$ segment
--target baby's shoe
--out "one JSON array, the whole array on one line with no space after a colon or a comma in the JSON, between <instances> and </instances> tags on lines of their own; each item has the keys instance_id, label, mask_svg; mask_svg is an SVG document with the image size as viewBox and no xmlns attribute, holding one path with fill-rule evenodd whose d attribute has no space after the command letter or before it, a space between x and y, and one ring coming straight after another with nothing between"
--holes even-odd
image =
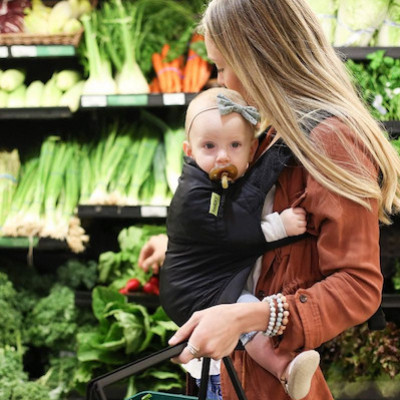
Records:
<instances>
[{"instance_id":1,"label":"baby's shoe","mask_svg":"<svg viewBox=\"0 0 400 400\"><path fill-rule=\"evenodd\" d=\"M286 374L281 380L287 394L294 400L300 400L307 396L310 389L313 376L320 362L320 357L319 353L313 350L309 350L301 353L293 359L286 369Z\"/></svg>"}]
</instances>

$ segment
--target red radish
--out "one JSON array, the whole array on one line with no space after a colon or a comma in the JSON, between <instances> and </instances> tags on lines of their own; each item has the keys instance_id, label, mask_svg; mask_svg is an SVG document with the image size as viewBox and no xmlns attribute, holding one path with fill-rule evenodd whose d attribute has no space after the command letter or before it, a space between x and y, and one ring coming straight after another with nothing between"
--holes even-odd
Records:
<instances>
[{"instance_id":1,"label":"red radish","mask_svg":"<svg viewBox=\"0 0 400 400\"><path fill-rule=\"evenodd\" d=\"M128 292L136 291L140 288L141 284L139 280L137 278L133 278L129 280L128 280L125 287L126 288Z\"/></svg>"}]
</instances>

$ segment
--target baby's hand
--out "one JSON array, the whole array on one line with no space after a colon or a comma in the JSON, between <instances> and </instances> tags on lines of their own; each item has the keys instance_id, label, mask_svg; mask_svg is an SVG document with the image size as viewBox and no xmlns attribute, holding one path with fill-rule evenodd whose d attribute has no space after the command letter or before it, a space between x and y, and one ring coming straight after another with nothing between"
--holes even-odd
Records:
<instances>
[{"instance_id":1,"label":"baby's hand","mask_svg":"<svg viewBox=\"0 0 400 400\"><path fill-rule=\"evenodd\" d=\"M294 208L289 208L284 210L280 215L285 228L286 232L288 236L293 236L303 234L306 230L306 214L305 210L299 207Z\"/></svg>"}]
</instances>

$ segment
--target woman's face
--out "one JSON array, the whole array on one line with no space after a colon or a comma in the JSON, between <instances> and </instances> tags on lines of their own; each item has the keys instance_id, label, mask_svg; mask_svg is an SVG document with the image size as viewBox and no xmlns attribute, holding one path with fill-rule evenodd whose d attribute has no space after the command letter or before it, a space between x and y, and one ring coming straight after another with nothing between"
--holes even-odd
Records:
<instances>
[{"instance_id":1,"label":"woman's face","mask_svg":"<svg viewBox=\"0 0 400 400\"><path fill-rule=\"evenodd\" d=\"M247 102L249 101L246 91L233 70L225 61L221 53L219 52L214 43L206 33L205 38L205 43L209 59L216 65L218 74L218 83L219 85L236 91L240 93Z\"/></svg>"}]
</instances>

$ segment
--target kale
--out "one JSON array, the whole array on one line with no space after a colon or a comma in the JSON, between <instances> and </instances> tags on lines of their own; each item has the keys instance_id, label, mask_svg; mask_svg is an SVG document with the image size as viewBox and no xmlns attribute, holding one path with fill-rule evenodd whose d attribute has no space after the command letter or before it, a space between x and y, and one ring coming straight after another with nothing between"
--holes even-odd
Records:
<instances>
[{"instance_id":1,"label":"kale","mask_svg":"<svg viewBox=\"0 0 400 400\"><path fill-rule=\"evenodd\" d=\"M90 261L85 264L75 259L71 259L57 269L58 282L71 288L76 289L82 288L85 289L92 289L96 283L97 279L97 263L93 261Z\"/></svg>"},{"instance_id":2,"label":"kale","mask_svg":"<svg viewBox=\"0 0 400 400\"><path fill-rule=\"evenodd\" d=\"M16 345L17 338L20 337L20 333L22 325L22 316L17 306L18 302L18 296L12 284L9 280L6 274L0 272L0 346L2 347L6 345Z\"/></svg>"},{"instance_id":3,"label":"kale","mask_svg":"<svg viewBox=\"0 0 400 400\"><path fill-rule=\"evenodd\" d=\"M39 300L33 309L31 313L27 318L27 332L32 344L38 347L43 346L51 348L68 349L74 343L74 339L77 328L76 318L75 295L73 291L67 287L55 284L52 288L49 295Z\"/></svg>"}]
</instances>

